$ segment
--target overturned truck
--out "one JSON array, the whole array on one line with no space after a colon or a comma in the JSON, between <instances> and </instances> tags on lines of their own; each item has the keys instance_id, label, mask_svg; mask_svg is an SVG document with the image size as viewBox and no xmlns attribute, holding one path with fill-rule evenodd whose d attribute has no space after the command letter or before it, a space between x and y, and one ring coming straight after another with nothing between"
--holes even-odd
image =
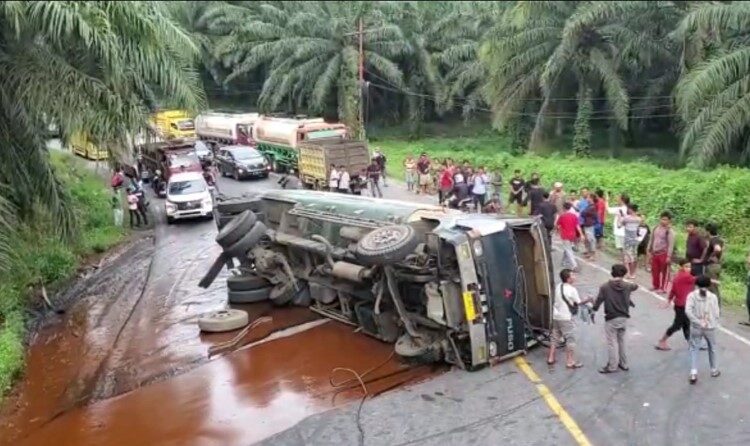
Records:
<instances>
[{"instance_id":1,"label":"overturned truck","mask_svg":"<svg viewBox=\"0 0 750 446\"><path fill-rule=\"evenodd\" d=\"M226 262L236 258L241 263L227 283L231 302L269 299L277 305L305 305L319 314L357 327L370 336L395 345L396 354L405 359L423 362L447 361L469 371L526 350L548 332L551 323L552 267L545 231L537 220L481 214L466 214L428 205L323 192L300 190L267 191L254 197L219 201L217 223L221 226L217 239L224 252L201 284L208 287Z\"/></svg>"}]
</instances>

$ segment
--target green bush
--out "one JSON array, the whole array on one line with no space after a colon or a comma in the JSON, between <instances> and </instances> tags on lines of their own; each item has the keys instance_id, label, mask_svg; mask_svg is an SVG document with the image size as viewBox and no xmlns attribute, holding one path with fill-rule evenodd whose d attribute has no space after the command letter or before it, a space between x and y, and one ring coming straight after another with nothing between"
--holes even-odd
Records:
<instances>
[{"instance_id":1,"label":"green bush","mask_svg":"<svg viewBox=\"0 0 750 446\"><path fill-rule=\"evenodd\" d=\"M505 183L514 169L519 169L528 177L533 172L540 172L544 184L548 185L556 181L564 181L566 189L601 188L609 192L612 200L620 193L627 193L653 226L663 210L672 211L678 228L687 219L693 218L705 223L710 221L719 225L721 235L725 238L727 245L724 261L725 279L736 282L724 288L738 294L742 287L736 283L745 281L745 257L750 246L750 169L722 167L709 171L689 169L665 170L645 161L627 162L618 160L580 159L555 155L544 157L530 155L512 156L502 144L502 139L496 138L493 145L469 151L459 150L469 145L474 147L481 139L442 141L437 144L424 140L411 143L385 140L377 143L388 157L390 171L395 175L403 175L402 160L407 153L417 147L429 153L432 158L469 159L474 165L485 165L494 173L503 173ZM684 237L680 237L678 248L684 254ZM744 300L744 295L729 296L734 301ZM507 193L507 185L502 193Z\"/></svg>"},{"instance_id":2,"label":"green bush","mask_svg":"<svg viewBox=\"0 0 750 446\"><path fill-rule=\"evenodd\" d=\"M75 240L64 241L54 231L49 216L40 211L32 221L18 227L13 249L15 254L9 271L0 284L0 397L8 390L23 366L23 340L25 333L24 313L29 289L40 284L53 284L70 277L75 271L83 256L96 252L102 252L120 241L124 234L122 228L114 227L110 203L110 193L105 180L94 173L79 160L67 154L54 152L51 158L57 175L68 191L80 232Z\"/></svg>"}]
</instances>

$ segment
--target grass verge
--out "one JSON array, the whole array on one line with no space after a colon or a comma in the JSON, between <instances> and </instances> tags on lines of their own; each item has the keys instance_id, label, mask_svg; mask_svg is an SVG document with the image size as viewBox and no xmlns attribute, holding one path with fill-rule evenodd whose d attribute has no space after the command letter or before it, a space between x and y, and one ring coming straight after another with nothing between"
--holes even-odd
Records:
<instances>
[{"instance_id":1,"label":"grass verge","mask_svg":"<svg viewBox=\"0 0 750 446\"><path fill-rule=\"evenodd\" d=\"M11 387L14 380L24 368L24 340L26 332L26 310L33 288L41 284L52 285L72 276L84 257L95 252L103 252L121 241L125 234L122 228L114 227L110 202L111 195L105 181L94 173L81 161L68 154L53 151L51 158L57 175L64 185L70 197L80 232L76 239L69 241L60 240L44 213L39 213L33 222L23 223L18 229L13 248L14 254L10 270L0 285L0 399Z\"/></svg>"}]
</instances>

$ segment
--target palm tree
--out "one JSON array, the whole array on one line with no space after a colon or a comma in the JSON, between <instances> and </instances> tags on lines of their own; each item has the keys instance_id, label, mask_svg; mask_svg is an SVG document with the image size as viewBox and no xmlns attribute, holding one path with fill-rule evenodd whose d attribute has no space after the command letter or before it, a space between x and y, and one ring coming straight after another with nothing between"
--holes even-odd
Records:
<instances>
[{"instance_id":1,"label":"palm tree","mask_svg":"<svg viewBox=\"0 0 750 446\"><path fill-rule=\"evenodd\" d=\"M681 145L681 154L699 168L723 159L739 158L746 163L750 158L750 6L743 2L734 2L730 4L707 4L687 14L678 30L678 35L686 39L697 38L702 46L696 61L685 60L687 72L680 81L676 93L676 104L686 127Z\"/></svg>"},{"instance_id":2,"label":"palm tree","mask_svg":"<svg viewBox=\"0 0 750 446\"><path fill-rule=\"evenodd\" d=\"M361 128L358 121L359 99L358 68L358 22L362 18L366 30L364 37L365 69L399 88L403 86L402 70L390 59L403 52L398 28L385 22L385 18L368 2L265 2L254 6L256 10L246 22L229 36L220 49L220 56L232 60L232 71L226 82L260 68L267 72L259 102L262 109L268 111L281 108L285 100L296 100L297 107L307 106L313 112L321 112L331 105L336 105L340 119L354 129Z\"/></svg>"},{"instance_id":3,"label":"palm tree","mask_svg":"<svg viewBox=\"0 0 750 446\"><path fill-rule=\"evenodd\" d=\"M160 2L31 2L21 1L0 4L0 118L0 225L10 218L31 219L42 206L55 220L55 226L63 236L75 234L74 220L64 190L56 179L40 131L50 119L59 125L65 138L81 128L96 140L125 147L125 134L145 128L149 105L161 97L167 97L176 105L192 108L202 106L204 99L196 73L191 67L198 50L186 34L170 20ZM4 229L0 231L0 245L8 240L9 232Z\"/></svg>"},{"instance_id":4,"label":"palm tree","mask_svg":"<svg viewBox=\"0 0 750 446\"><path fill-rule=\"evenodd\" d=\"M548 116L556 116L560 125L566 117L565 102L559 103L554 99L557 95L566 94L575 97L577 102L576 131L590 134L588 124L593 94L602 90L612 120L620 129L626 130L628 126L629 102L627 87L620 71L619 49L609 35L616 23L602 23L594 13L603 5L598 2L519 2L506 12L483 51L482 57L490 72L487 85L486 95L495 112L495 124L501 126L511 117L526 114L529 101L540 99L531 144L533 148L540 145ZM589 147L588 137L574 139ZM577 152L586 153L585 149ZM556 108L556 114L551 113Z\"/></svg>"}]
</instances>

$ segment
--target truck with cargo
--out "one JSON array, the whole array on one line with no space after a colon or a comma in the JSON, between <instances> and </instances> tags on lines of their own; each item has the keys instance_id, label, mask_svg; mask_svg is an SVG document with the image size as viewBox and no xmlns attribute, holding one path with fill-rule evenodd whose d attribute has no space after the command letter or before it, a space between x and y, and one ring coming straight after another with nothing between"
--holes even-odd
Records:
<instances>
[{"instance_id":1,"label":"truck with cargo","mask_svg":"<svg viewBox=\"0 0 750 446\"><path fill-rule=\"evenodd\" d=\"M135 149L140 154L142 167L148 172L148 177L153 179L152 184L156 192L162 197L161 190L162 183L168 180L172 174L183 172L203 172L203 168L200 160L196 154L194 146L195 141L192 139L171 139L173 140L162 141L142 144Z\"/></svg>"},{"instance_id":2,"label":"truck with cargo","mask_svg":"<svg viewBox=\"0 0 750 446\"><path fill-rule=\"evenodd\" d=\"M150 123L154 132L164 139L195 138L195 129L194 122L190 113L184 110L164 110L151 114Z\"/></svg>"},{"instance_id":3,"label":"truck with cargo","mask_svg":"<svg viewBox=\"0 0 750 446\"><path fill-rule=\"evenodd\" d=\"M253 136L253 125L261 116L257 113L233 113L208 112L199 114L195 119L195 132L198 139L212 144L214 149L221 146L232 145L239 145L254 146L255 142Z\"/></svg>"},{"instance_id":4,"label":"truck with cargo","mask_svg":"<svg viewBox=\"0 0 750 446\"><path fill-rule=\"evenodd\" d=\"M256 148L268 158L274 171L281 172L298 169L298 148L301 143L323 139L338 139L343 140L349 138L349 132L345 125L340 123L327 123L321 118L313 118L301 117L289 118L262 116L254 123L254 136L256 143Z\"/></svg>"},{"instance_id":5,"label":"truck with cargo","mask_svg":"<svg viewBox=\"0 0 750 446\"><path fill-rule=\"evenodd\" d=\"M299 152L298 161L299 177L304 187L320 190L327 187L332 163L338 168L342 165L351 177L359 176L369 163L369 149L366 141L339 139L330 139L310 140L300 143L298 148Z\"/></svg>"},{"instance_id":6,"label":"truck with cargo","mask_svg":"<svg viewBox=\"0 0 750 446\"><path fill-rule=\"evenodd\" d=\"M70 139L70 145L74 153L79 156L92 160L103 160L108 159L109 156L108 149L100 147L92 141L90 137L85 132L75 132Z\"/></svg>"}]
</instances>

